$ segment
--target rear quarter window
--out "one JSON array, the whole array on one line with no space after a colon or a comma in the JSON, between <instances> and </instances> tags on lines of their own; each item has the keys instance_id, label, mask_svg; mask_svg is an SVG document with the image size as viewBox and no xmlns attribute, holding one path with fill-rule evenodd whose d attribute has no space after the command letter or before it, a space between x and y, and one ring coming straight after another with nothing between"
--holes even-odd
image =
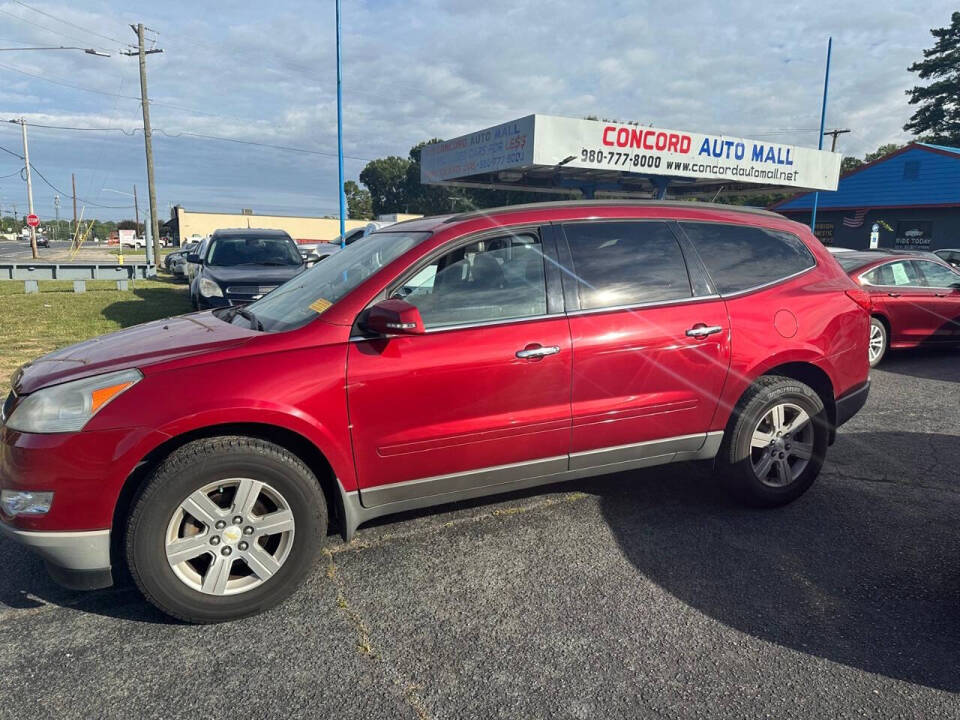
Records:
<instances>
[{"instance_id":1,"label":"rear quarter window","mask_svg":"<svg viewBox=\"0 0 960 720\"><path fill-rule=\"evenodd\" d=\"M741 292L776 282L814 267L816 262L811 252L799 238L789 233L756 227L710 223L682 222L681 226L696 248L721 295Z\"/></svg>"}]
</instances>

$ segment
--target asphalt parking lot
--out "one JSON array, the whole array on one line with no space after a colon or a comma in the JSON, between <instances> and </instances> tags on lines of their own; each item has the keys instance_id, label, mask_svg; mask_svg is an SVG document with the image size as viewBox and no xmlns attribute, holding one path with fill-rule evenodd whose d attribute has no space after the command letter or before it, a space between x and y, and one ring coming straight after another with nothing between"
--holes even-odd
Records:
<instances>
[{"instance_id":1,"label":"asphalt parking lot","mask_svg":"<svg viewBox=\"0 0 960 720\"><path fill-rule=\"evenodd\" d=\"M294 598L267 615L225 625L194 627L170 623L129 588L84 594L61 590L47 579L38 560L0 539L0 717L322 717L326 718L751 717L960 717L960 351L893 353L877 372L868 406L842 430L817 485L794 505L774 511L747 511L730 502L701 468L685 465L635 472L388 519L361 530L352 545L332 544L324 562Z\"/></svg>"}]
</instances>

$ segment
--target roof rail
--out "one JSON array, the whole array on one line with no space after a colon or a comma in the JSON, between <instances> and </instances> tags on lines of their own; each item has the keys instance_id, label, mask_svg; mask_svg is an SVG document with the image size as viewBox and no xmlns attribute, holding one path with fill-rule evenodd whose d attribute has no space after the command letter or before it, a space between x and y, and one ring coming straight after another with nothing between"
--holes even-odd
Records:
<instances>
[{"instance_id":1,"label":"roof rail","mask_svg":"<svg viewBox=\"0 0 960 720\"><path fill-rule=\"evenodd\" d=\"M559 201L511 205L485 209L480 209L452 215L442 222L446 224L497 213L556 208L599 207L665 207L729 211L766 216L782 217L781 215L761 208L715 203L669 200L602 199L604 200L581 200Z\"/></svg>"}]
</instances>

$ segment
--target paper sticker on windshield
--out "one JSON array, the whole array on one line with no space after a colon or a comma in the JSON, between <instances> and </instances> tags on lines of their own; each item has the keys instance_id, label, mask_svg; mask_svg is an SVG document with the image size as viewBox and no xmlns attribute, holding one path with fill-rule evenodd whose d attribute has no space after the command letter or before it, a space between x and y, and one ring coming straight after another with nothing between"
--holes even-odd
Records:
<instances>
[{"instance_id":1,"label":"paper sticker on windshield","mask_svg":"<svg viewBox=\"0 0 960 720\"><path fill-rule=\"evenodd\" d=\"M892 268L894 279L896 285L907 285L910 283L905 266L901 263L896 263L891 266Z\"/></svg>"},{"instance_id":2,"label":"paper sticker on windshield","mask_svg":"<svg viewBox=\"0 0 960 720\"><path fill-rule=\"evenodd\" d=\"M333 303L323 298L319 298L308 306L309 308L318 314L322 314L325 310L332 306Z\"/></svg>"}]
</instances>

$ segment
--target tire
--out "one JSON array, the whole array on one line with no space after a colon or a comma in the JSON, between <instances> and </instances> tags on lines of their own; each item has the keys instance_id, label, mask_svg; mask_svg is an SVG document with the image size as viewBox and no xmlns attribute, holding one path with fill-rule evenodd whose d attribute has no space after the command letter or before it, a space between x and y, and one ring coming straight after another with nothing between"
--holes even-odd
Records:
<instances>
[{"instance_id":1,"label":"tire","mask_svg":"<svg viewBox=\"0 0 960 720\"><path fill-rule=\"evenodd\" d=\"M773 507L787 504L800 496L811 486L821 470L829 441L830 426L822 400L812 388L797 380L780 376L765 376L758 379L741 398L733 412L717 457L717 466L730 492L743 503L755 507ZM802 413L808 418L804 423Z\"/></svg>"},{"instance_id":2,"label":"tire","mask_svg":"<svg viewBox=\"0 0 960 720\"><path fill-rule=\"evenodd\" d=\"M885 323L878 318L871 317L868 355L870 368L876 367L883 359L887 351L889 344L889 336Z\"/></svg>"},{"instance_id":3,"label":"tire","mask_svg":"<svg viewBox=\"0 0 960 720\"><path fill-rule=\"evenodd\" d=\"M169 616L191 623L216 623L255 615L279 604L297 588L313 568L326 533L328 516L324 497L316 477L300 459L285 449L264 440L241 436L226 436L193 441L176 450L156 468L132 504L125 535L125 553L132 579L147 600Z\"/></svg>"}]
</instances>

